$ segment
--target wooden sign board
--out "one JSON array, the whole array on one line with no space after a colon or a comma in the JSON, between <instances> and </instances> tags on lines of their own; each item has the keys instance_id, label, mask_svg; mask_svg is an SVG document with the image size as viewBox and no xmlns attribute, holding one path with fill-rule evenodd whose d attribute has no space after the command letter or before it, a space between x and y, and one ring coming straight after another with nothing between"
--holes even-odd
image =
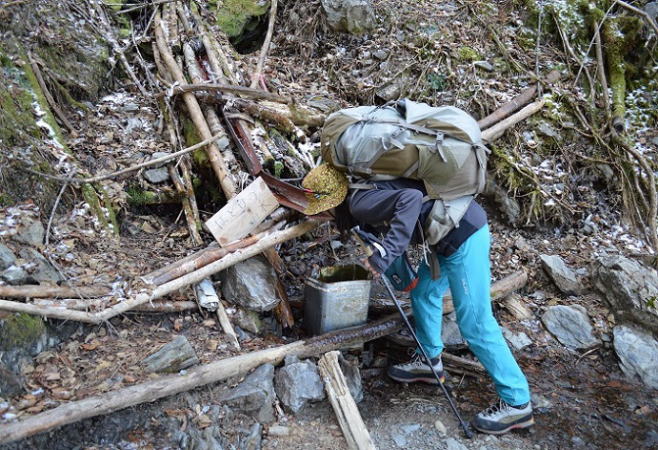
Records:
<instances>
[{"instance_id":1,"label":"wooden sign board","mask_svg":"<svg viewBox=\"0 0 658 450\"><path fill-rule=\"evenodd\" d=\"M240 193L228 201L229 202L206 222L207 228L222 247L246 236L251 232L270 214L280 205L264 181L259 177Z\"/></svg>"}]
</instances>

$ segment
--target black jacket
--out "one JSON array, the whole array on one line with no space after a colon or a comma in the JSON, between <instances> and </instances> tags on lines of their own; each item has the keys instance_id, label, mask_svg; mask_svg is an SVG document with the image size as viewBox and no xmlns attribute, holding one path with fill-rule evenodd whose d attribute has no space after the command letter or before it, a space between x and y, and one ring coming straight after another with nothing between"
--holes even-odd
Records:
<instances>
[{"instance_id":1,"label":"black jacket","mask_svg":"<svg viewBox=\"0 0 658 450\"><path fill-rule=\"evenodd\" d=\"M384 272L395 259L404 253L409 244L422 242L420 228L432 209L433 201L422 202L426 192L422 182L414 180L400 178L395 180L374 182L376 189L358 190L348 194L348 205L350 213L357 224L366 231L384 234L382 244L387 254L383 257L376 251L370 258L370 263L380 272ZM466 239L487 223L486 213L477 202L473 201L458 226L448 233L436 246L435 250L439 255L448 256L455 252Z\"/></svg>"}]
</instances>

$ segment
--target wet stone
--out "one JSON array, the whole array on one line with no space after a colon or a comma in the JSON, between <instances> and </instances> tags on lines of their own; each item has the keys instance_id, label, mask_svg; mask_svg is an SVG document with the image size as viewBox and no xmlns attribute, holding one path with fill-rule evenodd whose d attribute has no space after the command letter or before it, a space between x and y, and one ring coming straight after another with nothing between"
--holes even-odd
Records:
<instances>
[{"instance_id":1,"label":"wet stone","mask_svg":"<svg viewBox=\"0 0 658 450\"><path fill-rule=\"evenodd\" d=\"M556 305L548 308L541 318L542 321L548 330L552 334L565 346L575 349L585 349L590 348L598 344L599 340L593 335L593 329L586 311L582 306L578 305L567 306L565 305Z\"/></svg>"}]
</instances>

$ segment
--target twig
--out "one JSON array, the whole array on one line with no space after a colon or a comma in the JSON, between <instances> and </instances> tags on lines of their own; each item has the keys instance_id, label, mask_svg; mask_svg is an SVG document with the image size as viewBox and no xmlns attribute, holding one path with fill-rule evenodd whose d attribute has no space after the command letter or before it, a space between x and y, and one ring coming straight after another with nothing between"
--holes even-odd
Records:
<instances>
[{"instance_id":1,"label":"twig","mask_svg":"<svg viewBox=\"0 0 658 450\"><path fill-rule=\"evenodd\" d=\"M601 38L599 30L598 24L595 24L594 29L595 46L596 50L598 71L599 75L599 79L602 86L602 90L605 108L606 112L606 119L609 119L611 115L610 105L610 101L608 93L608 86L605 71L602 48L601 42Z\"/></svg>"},{"instance_id":2,"label":"twig","mask_svg":"<svg viewBox=\"0 0 658 450\"><path fill-rule=\"evenodd\" d=\"M643 17L648 24L652 27L658 37L658 26L651 16L644 11L629 4L621 0L617 0L616 3L628 10L634 12L639 15Z\"/></svg>"},{"instance_id":3,"label":"twig","mask_svg":"<svg viewBox=\"0 0 658 450\"><path fill-rule=\"evenodd\" d=\"M174 2L178 0L158 0L151 2L147 3L143 3L126 9L121 10L116 12L116 14L124 14L137 10L143 9L151 6L155 6L159 5Z\"/></svg>"},{"instance_id":4,"label":"twig","mask_svg":"<svg viewBox=\"0 0 658 450\"><path fill-rule=\"evenodd\" d=\"M278 0L272 0L270 11L268 28L264 42L262 46L255 73L254 73L250 87L253 89L258 85L258 82L262 72L264 63L270 44L273 32L274 25L276 20L276 14L277 10Z\"/></svg>"},{"instance_id":5,"label":"twig","mask_svg":"<svg viewBox=\"0 0 658 450\"><path fill-rule=\"evenodd\" d=\"M46 229L45 234L45 246L47 247L49 244L49 237L53 219L57 208L63 193L70 183L65 182L62 186L56 198L49 218Z\"/></svg>"},{"instance_id":6,"label":"twig","mask_svg":"<svg viewBox=\"0 0 658 450\"><path fill-rule=\"evenodd\" d=\"M588 55L594 43L595 38L593 37L590 42L586 51L584 54L585 56L582 61L578 72L577 73L572 86L576 87L579 80L580 75L585 65L585 61L586 55ZM605 13L603 17L598 25L598 29L599 33L603 24L616 4L617 4L618 0L615 0Z\"/></svg>"},{"instance_id":7,"label":"twig","mask_svg":"<svg viewBox=\"0 0 658 450\"><path fill-rule=\"evenodd\" d=\"M47 174L24 167L19 167L20 170L52 180L68 183L91 183L103 180L108 179L146 167L159 164L165 162L196 150L207 145L225 135L223 134L219 135L215 135L210 138L184 149L159 158L153 159L149 161L142 163L108 174L85 178L77 178L56 176Z\"/></svg>"},{"instance_id":8,"label":"twig","mask_svg":"<svg viewBox=\"0 0 658 450\"><path fill-rule=\"evenodd\" d=\"M582 359L586 356L596 351L601 347L599 346L597 346L589 350L584 353L579 357L574 365L575 366L577 366Z\"/></svg>"}]
</instances>

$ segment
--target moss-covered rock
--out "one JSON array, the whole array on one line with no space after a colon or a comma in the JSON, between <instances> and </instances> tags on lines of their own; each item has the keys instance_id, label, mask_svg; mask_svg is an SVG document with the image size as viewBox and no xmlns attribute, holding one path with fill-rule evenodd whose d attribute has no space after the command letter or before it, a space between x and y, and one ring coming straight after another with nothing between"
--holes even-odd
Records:
<instances>
[{"instance_id":1,"label":"moss-covered rock","mask_svg":"<svg viewBox=\"0 0 658 450\"><path fill-rule=\"evenodd\" d=\"M270 2L266 0L225 0L221 6L217 10L217 22L220 27L229 38L234 38L240 36L245 30L245 28L254 17L259 17L266 13L269 7Z\"/></svg>"},{"instance_id":2,"label":"moss-covered rock","mask_svg":"<svg viewBox=\"0 0 658 450\"><path fill-rule=\"evenodd\" d=\"M6 351L11 350L17 347L30 347L43 339L43 336L46 331L46 326L41 318L23 313L18 313L0 321L0 350Z\"/></svg>"}]
</instances>

